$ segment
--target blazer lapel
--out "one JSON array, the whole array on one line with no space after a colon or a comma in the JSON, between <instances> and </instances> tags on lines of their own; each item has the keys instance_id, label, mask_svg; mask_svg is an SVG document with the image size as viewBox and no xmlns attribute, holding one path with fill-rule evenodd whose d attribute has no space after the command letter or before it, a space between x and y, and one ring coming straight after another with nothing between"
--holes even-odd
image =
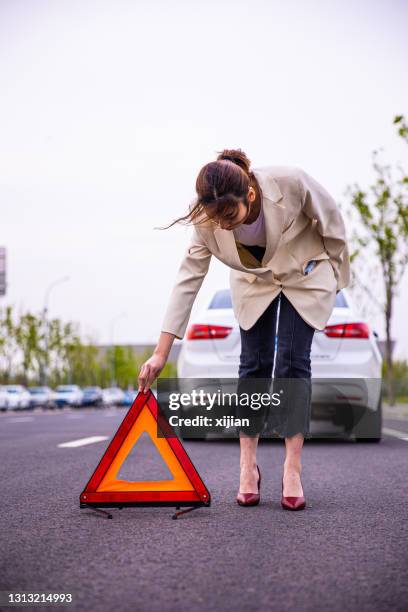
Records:
<instances>
[{"instance_id":1,"label":"blazer lapel","mask_svg":"<svg viewBox=\"0 0 408 612\"><path fill-rule=\"evenodd\" d=\"M261 188L262 196L262 204L265 217L266 243L265 253L262 262L262 266L249 268L242 263L239 255L234 235L232 230L225 230L218 227L214 230L214 236L221 252L225 254L227 259L233 262L243 269L250 271L265 269L272 258L279 244L284 224L285 204L279 203L283 196L278 185L274 178L268 174L268 168L252 169Z\"/></svg>"}]
</instances>

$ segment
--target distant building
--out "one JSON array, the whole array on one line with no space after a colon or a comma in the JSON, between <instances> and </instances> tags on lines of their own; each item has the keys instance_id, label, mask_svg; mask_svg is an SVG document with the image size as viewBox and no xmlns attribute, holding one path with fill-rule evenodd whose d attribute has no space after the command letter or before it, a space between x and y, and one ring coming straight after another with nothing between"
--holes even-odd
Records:
<instances>
[{"instance_id":1,"label":"distant building","mask_svg":"<svg viewBox=\"0 0 408 612\"><path fill-rule=\"evenodd\" d=\"M125 344L127 345L119 344L125 348L129 347L133 350L135 354L141 355L147 350L152 353L156 345L152 343L150 344ZM169 355L168 362L176 362L178 358L180 351L182 343L178 341L178 343L174 342L171 348ZM111 347L111 345L98 345L98 347L102 353Z\"/></svg>"},{"instance_id":2,"label":"distant building","mask_svg":"<svg viewBox=\"0 0 408 612\"><path fill-rule=\"evenodd\" d=\"M146 349L153 353L156 344L138 344L120 345L125 347L130 346L136 354L143 354ZM181 341L179 342L174 342L170 351L169 357L168 361L176 362L178 358L181 349L182 343ZM385 349L386 341L377 339L376 341L380 352L383 359L385 358ZM112 345L99 345L98 348L103 351L106 351ZM391 343L392 347L392 352L394 352L396 341L392 339Z\"/></svg>"}]
</instances>

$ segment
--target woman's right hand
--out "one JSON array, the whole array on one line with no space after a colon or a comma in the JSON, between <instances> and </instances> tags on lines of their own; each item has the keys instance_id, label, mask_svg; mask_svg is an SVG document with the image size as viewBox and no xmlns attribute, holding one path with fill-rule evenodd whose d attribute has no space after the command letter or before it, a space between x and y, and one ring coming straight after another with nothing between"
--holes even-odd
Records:
<instances>
[{"instance_id":1,"label":"woman's right hand","mask_svg":"<svg viewBox=\"0 0 408 612\"><path fill-rule=\"evenodd\" d=\"M150 386L161 372L165 365L167 360L164 356L159 354L154 353L147 361L142 364L139 375L138 380L138 390L147 393Z\"/></svg>"}]
</instances>

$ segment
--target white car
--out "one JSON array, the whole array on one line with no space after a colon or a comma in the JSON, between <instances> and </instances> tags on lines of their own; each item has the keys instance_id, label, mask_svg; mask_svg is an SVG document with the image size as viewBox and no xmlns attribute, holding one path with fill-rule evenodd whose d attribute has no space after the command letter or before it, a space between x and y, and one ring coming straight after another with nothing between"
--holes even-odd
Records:
<instances>
[{"instance_id":1,"label":"white car","mask_svg":"<svg viewBox=\"0 0 408 612\"><path fill-rule=\"evenodd\" d=\"M83 397L83 393L81 389L78 385L60 385L56 387L54 395L54 400L55 404L59 407L70 406L78 407L82 405Z\"/></svg>"},{"instance_id":2,"label":"white car","mask_svg":"<svg viewBox=\"0 0 408 612\"><path fill-rule=\"evenodd\" d=\"M106 388L102 390L102 398L103 404L111 406L114 405L122 405L125 399L125 394L121 388L117 387L109 387L111 388Z\"/></svg>"},{"instance_id":3,"label":"white car","mask_svg":"<svg viewBox=\"0 0 408 612\"><path fill-rule=\"evenodd\" d=\"M31 398L30 394L24 386L20 385L5 385L3 388L7 395L7 408L14 409L21 409L30 408Z\"/></svg>"},{"instance_id":4,"label":"white car","mask_svg":"<svg viewBox=\"0 0 408 612\"><path fill-rule=\"evenodd\" d=\"M9 405L8 398L8 394L4 386L0 386L0 410L5 411L8 409Z\"/></svg>"},{"instance_id":5,"label":"white car","mask_svg":"<svg viewBox=\"0 0 408 612\"><path fill-rule=\"evenodd\" d=\"M338 427L343 427L357 439L376 441L381 440L382 412L381 396L382 358L376 340L377 335L365 320L357 315L346 288L337 294L332 314L324 330L315 330L311 351L313 401L312 419L324 426L330 421L334 427L329 426L333 431ZM177 363L177 373L181 392L187 392L193 388L193 381L187 383L186 379L218 378L237 379L241 346L240 330L232 309L230 290L224 289L216 292L201 312L190 324L182 344Z\"/></svg>"},{"instance_id":6,"label":"white car","mask_svg":"<svg viewBox=\"0 0 408 612\"><path fill-rule=\"evenodd\" d=\"M43 407L50 408L54 406L54 392L47 386L38 386L34 387L29 387L28 390L30 394L31 398L31 407Z\"/></svg>"}]
</instances>

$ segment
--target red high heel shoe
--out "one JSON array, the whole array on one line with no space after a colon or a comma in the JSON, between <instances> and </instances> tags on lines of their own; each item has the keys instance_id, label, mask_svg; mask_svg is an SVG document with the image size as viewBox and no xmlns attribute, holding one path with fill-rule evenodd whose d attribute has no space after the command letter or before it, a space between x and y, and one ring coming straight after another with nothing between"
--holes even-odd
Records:
<instances>
[{"instance_id":1,"label":"red high heel shoe","mask_svg":"<svg viewBox=\"0 0 408 612\"><path fill-rule=\"evenodd\" d=\"M306 501L304 496L283 496L283 476L282 478L282 491L281 504L284 509L293 510L299 510L304 509L306 505Z\"/></svg>"},{"instance_id":2,"label":"red high heel shoe","mask_svg":"<svg viewBox=\"0 0 408 612\"><path fill-rule=\"evenodd\" d=\"M258 476L259 474L258 483L258 493L238 493L236 500L239 505L244 506L254 506L259 504L260 498L261 474L261 473L259 468L257 464Z\"/></svg>"}]
</instances>

